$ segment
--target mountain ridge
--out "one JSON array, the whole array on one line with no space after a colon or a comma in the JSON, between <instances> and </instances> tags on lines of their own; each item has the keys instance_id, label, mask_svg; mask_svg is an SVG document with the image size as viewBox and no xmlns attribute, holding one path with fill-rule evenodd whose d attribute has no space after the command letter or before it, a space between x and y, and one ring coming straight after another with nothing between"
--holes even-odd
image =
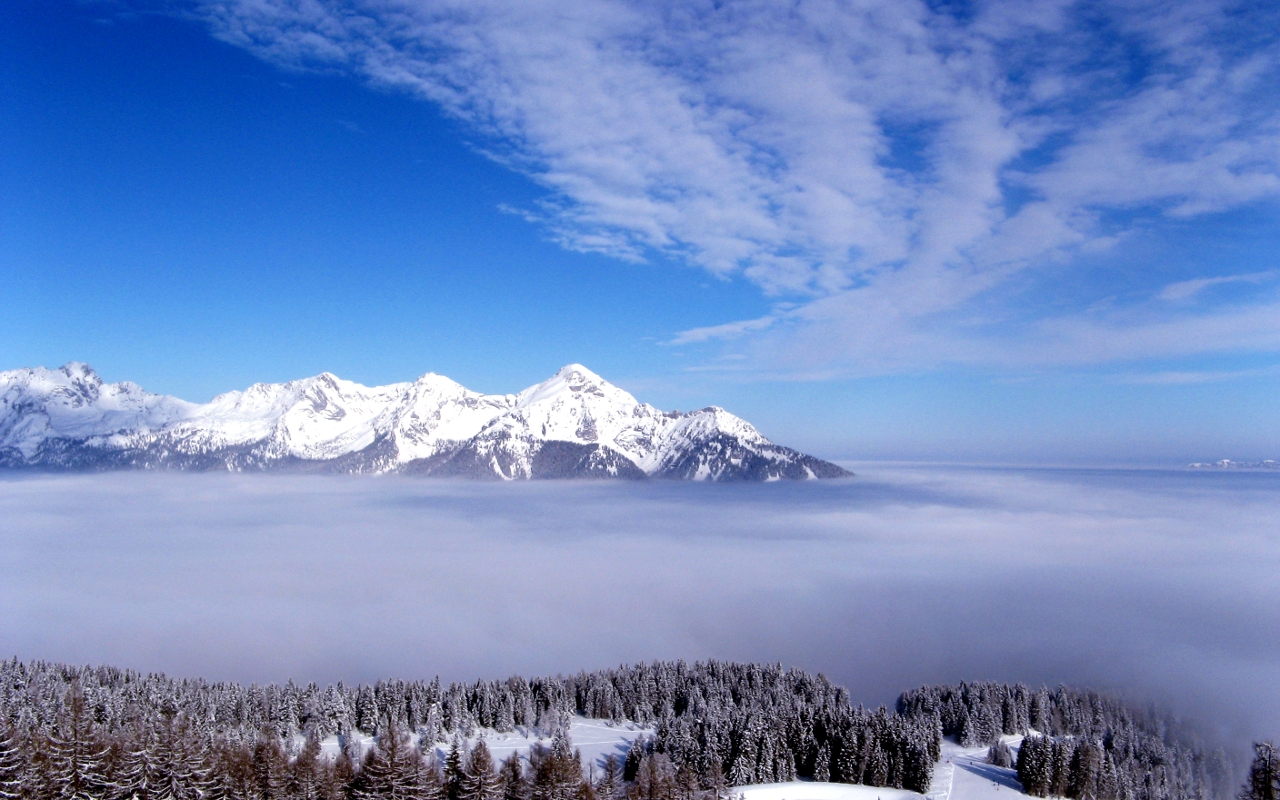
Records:
<instances>
[{"instance_id":1,"label":"mountain ridge","mask_svg":"<svg viewBox=\"0 0 1280 800\"><path fill-rule=\"evenodd\" d=\"M712 481L832 478L850 475L842 467L770 442L748 422L714 405L688 412L665 412L639 400L578 363L564 366L550 378L515 394L483 395L431 371L413 381L370 387L324 372L308 378L222 393L205 405L147 392L133 382L106 383L87 363L71 362L57 369L27 368L0 372L0 468L68 471L130 469L399 473L509 480L543 478L665 478Z\"/></svg>"}]
</instances>

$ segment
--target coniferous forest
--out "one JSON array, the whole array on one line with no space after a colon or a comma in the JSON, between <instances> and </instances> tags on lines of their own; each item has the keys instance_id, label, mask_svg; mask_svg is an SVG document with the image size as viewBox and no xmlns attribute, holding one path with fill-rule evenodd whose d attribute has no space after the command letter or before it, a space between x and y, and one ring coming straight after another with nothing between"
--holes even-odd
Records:
<instances>
[{"instance_id":1,"label":"coniferous forest","mask_svg":"<svg viewBox=\"0 0 1280 800\"><path fill-rule=\"evenodd\" d=\"M1231 761L1221 748L1208 748L1199 742L1195 732L1150 709L1134 709L1112 697L1095 692L1064 687L1035 689L992 683L970 683L957 686L925 687L905 693L898 699L898 712L910 717L937 715L945 735L955 736L963 746L992 744L987 759L998 766L1014 766L1025 791L1030 795L1113 800L1132 798L1227 798L1235 791L1235 774ZM1008 748L998 744L1001 734L1028 734L1019 747L1015 762Z\"/></svg>"},{"instance_id":2,"label":"coniferous forest","mask_svg":"<svg viewBox=\"0 0 1280 800\"><path fill-rule=\"evenodd\" d=\"M915 689L902 695L895 710L853 707L846 691L823 678L778 665L659 662L575 675L462 683L383 681L371 686L251 685L176 679L107 667L79 667L15 660L0 662L0 800L28 800L553 800L718 800L736 785L808 779L927 791L945 734L968 746L992 743L992 759L1014 760L999 736L1031 732L1015 757L1018 775L1030 795L1145 800L1230 798L1236 787L1232 765L1223 751L1209 749L1170 719L1093 692L981 683ZM636 740L625 758L587 769L567 734L571 715L648 725L654 733ZM535 746L527 759L495 760L477 731L511 732L520 726L549 736L550 746ZM322 753L321 742L337 736L337 755ZM444 760L435 758L436 742L452 743Z\"/></svg>"}]
</instances>

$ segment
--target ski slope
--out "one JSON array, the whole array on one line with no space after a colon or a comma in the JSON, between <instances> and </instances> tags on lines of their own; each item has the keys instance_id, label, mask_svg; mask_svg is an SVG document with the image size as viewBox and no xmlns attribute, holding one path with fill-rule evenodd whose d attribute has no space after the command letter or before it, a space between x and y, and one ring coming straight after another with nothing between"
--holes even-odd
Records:
<instances>
[{"instance_id":1,"label":"ski slope","mask_svg":"<svg viewBox=\"0 0 1280 800\"><path fill-rule=\"evenodd\" d=\"M931 800L1008 800L1012 798L1028 797L1022 790L1014 769L997 767L987 763L986 756L988 748L985 746L966 748L944 738L941 759L935 768L931 789L926 796ZM1016 753L1023 736L1001 736L1002 740Z\"/></svg>"},{"instance_id":2,"label":"ski slope","mask_svg":"<svg viewBox=\"0 0 1280 800\"><path fill-rule=\"evenodd\" d=\"M731 792L747 800L1012 800L1029 796L1022 792L1014 770L992 766L986 762L987 747L964 748L949 740L943 740L941 761L935 766L931 787L926 795L904 790L858 785L804 781L735 787ZM1022 736L1005 736L1001 738L1016 752Z\"/></svg>"}]
</instances>

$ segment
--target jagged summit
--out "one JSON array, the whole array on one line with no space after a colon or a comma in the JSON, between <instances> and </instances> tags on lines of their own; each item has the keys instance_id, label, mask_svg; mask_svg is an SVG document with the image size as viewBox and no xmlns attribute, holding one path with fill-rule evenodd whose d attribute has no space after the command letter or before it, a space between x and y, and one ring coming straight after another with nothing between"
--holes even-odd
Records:
<instances>
[{"instance_id":1,"label":"jagged summit","mask_svg":"<svg viewBox=\"0 0 1280 800\"><path fill-rule=\"evenodd\" d=\"M634 405L638 403L632 395L609 383L598 375L580 364L569 364L559 370L550 378L517 394L517 405L523 407L542 402L561 400L568 402L582 402L570 398L580 398L595 397L618 403Z\"/></svg>"},{"instance_id":2,"label":"jagged summit","mask_svg":"<svg viewBox=\"0 0 1280 800\"><path fill-rule=\"evenodd\" d=\"M637 399L580 364L567 364L547 380L512 395L482 395L434 372L410 382L370 388L327 373L284 383L263 383L219 395L205 405L148 393L132 382L106 383L87 364L71 362L56 370L37 368L0 372L0 467L66 470L143 468L407 473L507 479L593 477L727 480L839 477L849 474L840 467L771 443L749 423L716 406L688 413L662 411Z\"/></svg>"}]
</instances>

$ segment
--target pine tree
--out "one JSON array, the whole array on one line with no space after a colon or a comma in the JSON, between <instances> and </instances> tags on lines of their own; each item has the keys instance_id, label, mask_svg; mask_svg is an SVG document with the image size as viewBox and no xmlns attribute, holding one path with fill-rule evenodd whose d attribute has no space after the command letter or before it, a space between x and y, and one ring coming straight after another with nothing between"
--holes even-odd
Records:
<instances>
[{"instance_id":1,"label":"pine tree","mask_svg":"<svg viewBox=\"0 0 1280 800\"><path fill-rule=\"evenodd\" d=\"M1009 768L1013 766L1013 755L1011 750L1005 742L998 741L988 748L987 761L994 766L1005 768Z\"/></svg>"},{"instance_id":2,"label":"pine tree","mask_svg":"<svg viewBox=\"0 0 1280 800\"><path fill-rule=\"evenodd\" d=\"M576 800L580 787L583 782L580 753L573 749L567 735L562 730L553 737L551 747L547 748L536 746L531 750L530 756L533 768L532 800Z\"/></svg>"},{"instance_id":3,"label":"pine tree","mask_svg":"<svg viewBox=\"0 0 1280 800\"><path fill-rule=\"evenodd\" d=\"M1082 742L1076 747L1071 761L1070 774L1067 783L1067 796L1075 798L1098 798L1098 785L1102 764L1102 752L1097 746L1089 742Z\"/></svg>"},{"instance_id":4,"label":"pine tree","mask_svg":"<svg viewBox=\"0 0 1280 800\"><path fill-rule=\"evenodd\" d=\"M309 737L289 768L288 792L291 800L323 800L325 778L324 773L326 765L320 757L321 749L319 742L313 737Z\"/></svg>"},{"instance_id":5,"label":"pine tree","mask_svg":"<svg viewBox=\"0 0 1280 800\"><path fill-rule=\"evenodd\" d=\"M858 784L862 782L864 767L862 756L862 749L856 732L850 731L843 740L837 758L837 764L838 780L844 783Z\"/></svg>"},{"instance_id":6,"label":"pine tree","mask_svg":"<svg viewBox=\"0 0 1280 800\"><path fill-rule=\"evenodd\" d=\"M922 794L927 793L931 785L933 768L935 761L931 758L927 744L916 742L909 742L906 746L903 759L902 780L902 788Z\"/></svg>"},{"instance_id":7,"label":"pine tree","mask_svg":"<svg viewBox=\"0 0 1280 800\"><path fill-rule=\"evenodd\" d=\"M1052 780L1046 775L1046 768L1049 762L1046 750L1047 738L1040 736L1028 735L1024 739L1019 749L1016 763L1017 775L1026 793L1033 796L1046 797Z\"/></svg>"},{"instance_id":8,"label":"pine tree","mask_svg":"<svg viewBox=\"0 0 1280 800\"><path fill-rule=\"evenodd\" d=\"M447 800L462 800L462 787L464 775L464 746L460 736L455 735L444 765L444 779L445 793Z\"/></svg>"},{"instance_id":9,"label":"pine tree","mask_svg":"<svg viewBox=\"0 0 1280 800\"><path fill-rule=\"evenodd\" d=\"M598 800L617 800L622 790L622 771L616 756L610 753L605 760L603 770L595 785ZM513 800L513 798L504 797L504 800Z\"/></svg>"},{"instance_id":10,"label":"pine tree","mask_svg":"<svg viewBox=\"0 0 1280 800\"><path fill-rule=\"evenodd\" d=\"M212 759L213 767L206 797L210 800L259 800L261 797L253 767L252 751L246 746L224 741L217 745Z\"/></svg>"},{"instance_id":11,"label":"pine tree","mask_svg":"<svg viewBox=\"0 0 1280 800\"><path fill-rule=\"evenodd\" d=\"M1246 782L1238 796L1240 800L1280 800L1280 755L1272 741L1254 743L1255 756L1250 768Z\"/></svg>"},{"instance_id":12,"label":"pine tree","mask_svg":"<svg viewBox=\"0 0 1280 800\"><path fill-rule=\"evenodd\" d=\"M263 800L286 800L289 780L288 758L273 731L263 729L252 751L252 769L258 793Z\"/></svg>"},{"instance_id":13,"label":"pine tree","mask_svg":"<svg viewBox=\"0 0 1280 800\"><path fill-rule=\"evenodd\" d=\"M1067 793L1071 775L1071 766L1074 755L1074 744L1068 740L1054 740L1052 744L1052 779L1050 793L1054 795L1065 796Z\"/></svg>"},{"instance_id":14,"label":"pine tree","mask_svg":"<svg viewBox=\"0 0 1280 800\"><path fill-rule=\"evenodd\" d=\"M888 757L878 740L873 740L868 757L864 781L867 785L876 786L888 786L890 773L890 766Z\"/></svg>"},{"instance_id":15,"label":"pine tree","mask_svg":"<svg viewBox=\"0 0 1280 800\"><path fill-rule=\"evenodd\" d=\"M706 784L709 790L708 800L730 800L729 784L725 778L719 759L715 759L709 764L705 778Z\"/></svg>"},{"instance_id":16,"label":"pine tree","mask_svg":"<svg viewBox=\"0 0 1280 800\"><path fill-rule=\"evenodd\" d=\"M644 758L637 773L636 779L630 788L628 794L629 800L674 800L676 789L676 773L669 759L665 754L653 753Z\"/></svg>"},{"instance_id":17,"label":"pine tree","mask_svg":"<svg viewBox=\"0 0 1280 800\"><path fill-rule=\"evenodd\" d=\"M191 728L183 717L178 717L160 731L159 735L147 741L154 748L153 763L155 767L153 796L165 800L199 800L207 786L207 771L204 765L206 759ZM273 797L284 797L285 791L282 785L278 787L280 793Z\"/></svg>"},{"instance_id":18,"label":"pine tree","mask_svg":"<svg viewBox=\"0 0 1280 800\"><path fill-rule=\"evenodd\" d=\"M676 800L696 800L699 794L699 782L697 772L689 764L683 764L676 768L673 786L673 795Z\"/></svg>"},{"instance_id":19,"label":"pine tree","mask_svg":"<svg viewBox=\"0 0 1280 800\"><path fill-rule=\"evenodd\" d=\"M105 758L109 749L98 738L85 698L78 685L74 685L68 690L64 706L64 713L56 732L51 732L47 737L48 753L45 763L46 772L45 776L46 788L52 800L99 800L112 792L105 773Z\"/></svg>"},{"instance_id":20,"label":"pine tree","mask_svg":"<svg viewBox=\"0 0 1280 800\"><path fill-rule=\"evenodd\" d=\"M831 772L830 768L831 760L831 750L828 742L824 742L818 750L815 759L813 775L813 780L820 782L829 782L831 778Z\"/></svg>"},{"instance_id":21,"label":"pine tree","mask_svg":"<svg viewBox=\"0 0 1280 800\"><path fill-rule=\"evenodd\" d=\"M484 740L480 739L471 750L466 760L461 788L461 800L499 800L502 787L495 771L491 754Z\"/></svg>"},{"instance_id":22,"label":"pine tree","mask_svg":"<svg viewBox=\"0 0 1280 800\"><path fill-rule=\"evenodd\" d=\"M324 800L347 800L350 788L354 782L357 774L356 766L345 747L334 760L332 767L327 773L327 780L324 786Z\"/></svg>"},{"instance_id":23,"label":"pine tree","mask_svg":"<svg viewBox=\"0 0 1280 800\"><path fill-rule=\"evenodd\" d=\"M422 800L445 800L445 783L441 768L433 752L424 755L421 751L417 751L416 757L418 797Z\"/></svg>"},{"instance_id":24,"label":"pine tree","mask_svg":"<svg viewBox=\"0 0 1280 800\"><path fill-rule=\"evenodd\" d=\"M643 737L637 737L630 745L625 759L623 777L624 781L629 782L634 781L640 764L650 745L649 741Z\"/></svg>"},{"instance_id":25,"label":"pine tree","mask_svg":"<svg viewBox=\"0 0 1280 800\"><path fill-rule=\"evenodd\" d=\"M154 737L147 732L139 732L136 737L122 743L113 776L113 795L120 800L151 800L156 797L160 779L160 768L155 759L154 752Z\"/></svg>"},{"instance_id":26,"label":"pine tree","mask_svg":"<svg viewBox=\"0 0 1280 800\"><path fill-rule=\"evenodd\" d=\"M16 729L8 727L0 741L0 800L21 800L29 794L31 789L28 777L28 765L24 747Z\"/></svg>"},{"instance_id":27,"label":"pine tree","mask_svg":"<svg viewBox=\"0 0 1280 800\"><path fill-rule=\"evenodd\" d=\"M531 787L518 751L514 752L502 761L498 769L498 776L503 800L530 800Z\"/></svg>"},{"instance_id":28,"label":"pine tree","mask_svg":"<svg viewBox=\"0 0 1280 800\"><path fill-rule=\"evenodd\" d=\"M392 718L381 726L383 731L375 747L370 750L362 768L351 784L351 796L357 800L416 800L432 787L423 782L424 778L419 751L409 746L406 735L402 733L396 720Z\"/></svg>"}]
</instances>

